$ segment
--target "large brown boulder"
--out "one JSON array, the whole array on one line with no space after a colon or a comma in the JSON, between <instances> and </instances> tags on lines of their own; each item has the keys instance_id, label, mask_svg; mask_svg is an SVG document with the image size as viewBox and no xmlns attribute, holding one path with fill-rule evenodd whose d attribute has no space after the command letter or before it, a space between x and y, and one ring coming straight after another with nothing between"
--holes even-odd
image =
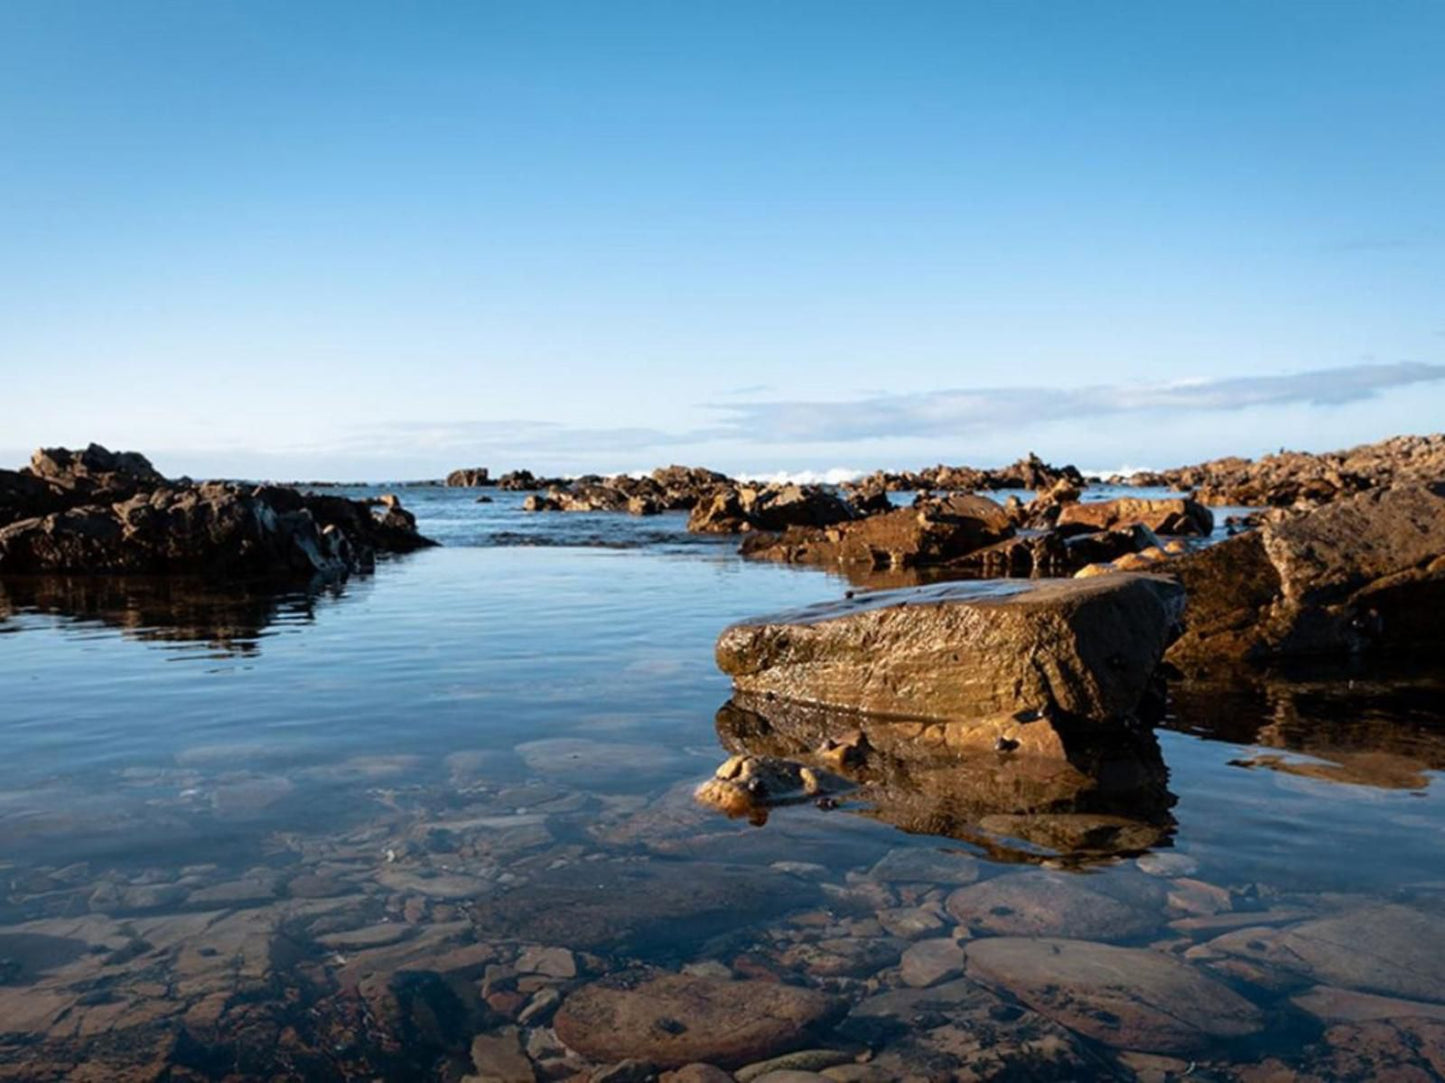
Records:
<instances>
[{"instance_id":1,"label":"large brown boulder","mask_svg":"<svg viewBox=\"0 0 1445 1083\"><path fill-rule=\"evenodd\" d=\"M1213 529L1213 516L1208 508L1189 498L1151 500L1135 498L1121 498L1117 500L1068 504L1062 507L1055 525L1066 532L1082 532L1086 530L1108 530L1124 526L1139 524L1158 534L1173 535L1209 535Z\"/></svg>"},{"instance_id":2,"label":"large brown boulder","mask_svg":"<svg viewBox=\"0 0 1445 1083\"><path fill-rule=\"evenodd\" d=\"M1180 617L1184 594L1177 584L1158 576L1119 575L1093 579L955 583L871 594L740 623L724 630L715 647L718 665L741 691L872 713L934 719L967 719L1021 711L1055 711L1098 722L1129 716L1140 703Z\"/></svg>"},{"instance_id":3,"label":"large brown boulder","mask_svg":"<svg viewBox=\"0 0 1445 1083\"><path fill-rule=\"evenodd\" d=\"M1187 590L1186 632L1170 651L1171 661L1194 664L1220 660L1353 652L1375 644L1407 646L1440 641L1445 633L1438 616L1445 601L1445 482L1371 491L1303 513L1271 513L1257 529L1166 565Z\"/></svg>"},{"instance_id":4,"label":"large brown boulder","mask_svg":"<svg viewBox=\"0 0 1445 1083\"><path fill-rule=\"evenodd\" d=\"M780 535L759 534L746 540L742 550L745 556L794 563L857 565L878 569L929 566L944 563L1007 538L1014 533L1007 514L999 504L985 497L960 494L944 498L918 501L913 507L898 509L827 527L794 527Z\"/></svg>"}]
</instances>

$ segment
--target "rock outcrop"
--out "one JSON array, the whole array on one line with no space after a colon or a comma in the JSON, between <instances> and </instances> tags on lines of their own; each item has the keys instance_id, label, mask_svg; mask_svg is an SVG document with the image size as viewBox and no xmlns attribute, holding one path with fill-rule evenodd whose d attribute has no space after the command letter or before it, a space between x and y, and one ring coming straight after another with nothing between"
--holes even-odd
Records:
<instances>
[{"instance_id":1,"label":"rock outcrop","mask_svg":"<svg viewBox=\"0 0 1445 1083\"><path fill-rule=\"evenodd\" d=\"M340 576L370 566L377 552L404 552L434 544L417 532L414 517L393 497L374 513L366 504L335 496L299 494L295 489L216 482L167 481L139 453L113 453L93 444L80 453L57 448L37 451L29 469L0 478L0 574L99 573L195 574L218 578L300 578Z\"/></svg>"},{"instance_id":2,"label":"rock outcrop","mask_svg":"<svg viewBox=\"0 0 1445 1083\"><path fill-rule=\"evenodd\" d=\"M1316 506L1359 493L1405 482L1431 482L1445 480L1445 433L1425 436L1399 436L1381 442L1340 451L1318 454L1284 451L1253 461L1235 456L1125 479L1132 484L1167 485L1180 490L1197 490L1197 498L1205 504L1256 507Z\"/></svg>"},{"instance_id":3,"label":"rock outcrop","mask_svg":"<svg viewBox=\"0 0 1445 1083\"><path fill-rule=\"evenodd\" d=\"M933 719L970 719L1027 711L1056 712L1100 722L1124 718L1137 708L1180 618L1184 595L1179 585L1161 577L1120 575L1088 580L952 583L900 591L884 591L737 624L723 631L716 645L717 663L740 691L877 714Z\"/></svg>"},{"instance_id":4,"label":"rock outcrop","mask_svg":"<svg viewBox=\"0 0 1445 1083\"><path fill-rule=\"evenodd\" d=\"M690 510L719 489L735 485L726 476L701 468L674 466L656 469L650 476L615 475L609 478L590 476L579 478L569 484L552 484L546 491L528 498L523 506L526 511L623 512L635 515L651 515L667 511Z\"/></svg>"},{"instance_id":5,"label":"rock outcrop","mask_svg":"<svg viewBox=\"0 0 1445 1083\"><path fill-rule=\"evenodd\" d=\"M696 504L689 518L688 530L695 533L737 534L753 531L781 531L791 527L823 527L855 519L859 513L856 507L830 487L815 485L740 484L721 486Z\"/></svg>"},{"instance_id":6,"label":"rock outcrop","mask_svg":"<svg viewBox=\"0 0 1445 1083\"><path fill-rule=\"evenodd\" d=\"M462 487L466 488L485 487L494 484L489 476L489 468L481 467L475 468L465 468L452 471L446 477L444 483L446 487Z\"/></svg>"},{"instance_id":7,"label":"rock outcrop","mask_svg":"<svg viewBox=\"0 0 1445 1083\"><path fill-rule=\"evenodd\" d=\"M1170 651L1170 661L1193 666L1224 660L1261 660L1281 656L1354 652L1374 645L1413 646L1445 640L1439 614L1445 601L1445 482L1371 491L1304 513L1275 512L1258 528L1172 562L1164 568L1179 579L1189 595L1185 633Z\"/></svg>"},{"instance_id":8,"label":"rock outcrop","mask_svg":"<svg viewBox=\"0 0 1445 1083\"><path fill-rule=\"evenodd\" d=\"M943 564L1012 536L1013 528L1003 507L986 497L958 494L942 498L918 500L913 507L895 509L852 521L842 521L827 527L795 526L780 534L757 533L745 540L741 551L746 556L783 562L861 566L874 569L917 567Z\"/></svg>"},{"instance_id":9,"label":"rock outcrop","mask_svg":"<svg viewBox=\"0 0 1445 1083\"><path fill-rule=\"evenodd\" d=\"M967 492L1015 489L1045 492L1063 484L1079 489L1086 487L1086 479L1072 464L1056 468L1031 452L1016 463L1001 468L983 469L964 466L939 465L916 471L892 472L878 471L851 484L853 489L865 491L940 491Z\"/></svg>"}]
</instances>

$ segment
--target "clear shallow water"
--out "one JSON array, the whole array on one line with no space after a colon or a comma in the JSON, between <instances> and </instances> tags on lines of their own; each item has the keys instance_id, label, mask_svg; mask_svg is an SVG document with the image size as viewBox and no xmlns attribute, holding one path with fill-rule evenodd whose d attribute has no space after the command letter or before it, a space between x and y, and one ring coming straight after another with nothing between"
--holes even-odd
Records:
<instances>
[{"instance_id":1,"label":"clear shallow water","mask_svg":"<svg viewBox=\"0 0 1445 1083\"><path fill-rule=\"evenodd\" d=\"M943 765L902 755L883 786L826 810L808 803L775 811L761 828L697 807L690 792L731 750L787 747L785 719L764 729L724 709L730 689L710 660L715 634L732 620L838 597L847 584L828 574L738 561L728 541L689 539L680 518L523 514L518 493L476 506L468 494L411 488L403 499L448 547L393 561L331 593L241 597L160 582L5 584L0 623L0 1078L82 1078L85 1062L148 1079L148 1064L200 1077L441 1078L466 1069L477 1033L525 1046L538 1078L562 1078L593 1063L558 1046L545 990L644 968L779 981L839 996L851 1014L811 1044L871 1057L875 1078L1108 1077L1198 1065L1228 1079L1270 1059L1334 1079L1419 1060L1433 1035L1334 1016L1374 1011L1360 996L1396 998L1381 1014L1407 1019L1445 1003L1445 966L1401 976L1396 958L1445 944L1442 678L1437 667L1298 674L1208 687L1179 685L1157 739L1043 779L996 755ZM1036 988L1003 986L962 962L967 944L1044 934L1151 954L1179 968L1148 995L1177 1013L1200 998L1181 971L1219 983L1257 1011L1246 1040L1196 1025L1190 1042L1139 1022L1141 994L1094 1005L1086 988L1062 1007ZM1343 929L1357 947L1332 964L1300 946ZM544 974L522 952L529 943L576 953ZM581 545L487 545L504 531ZM1141 1048L1176 1065L1128 1059Z\"/></svg>"}]
</instances>

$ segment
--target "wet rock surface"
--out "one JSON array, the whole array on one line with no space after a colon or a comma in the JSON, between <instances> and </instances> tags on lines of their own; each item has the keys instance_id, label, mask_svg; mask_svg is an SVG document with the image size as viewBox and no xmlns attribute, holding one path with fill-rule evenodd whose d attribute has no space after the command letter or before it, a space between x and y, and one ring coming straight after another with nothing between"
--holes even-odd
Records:
<instances>
[{"instance_id":1,"label":"wet rock surface","mask_svg":"<svg viewBox=\"0 0 1445 1083\"><path fill-rule=\"evenodd\" d=\"M1056 711L1100 721L1120 718L1136 710L1175 627L1184 596L1177 586L1154 576L1118 576L1105 579L996 584L953 584L896 592L881 592L734 625L719 636L716 661L739 691L878 714L937 719L967 719L1007 713Z\"/></svg>"}]
</instances>

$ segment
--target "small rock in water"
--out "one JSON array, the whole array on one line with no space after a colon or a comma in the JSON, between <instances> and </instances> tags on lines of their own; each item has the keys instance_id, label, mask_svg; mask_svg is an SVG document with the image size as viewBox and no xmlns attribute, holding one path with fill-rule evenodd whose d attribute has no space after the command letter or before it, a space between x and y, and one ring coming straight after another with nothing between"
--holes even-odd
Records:
<instances>
[{"instance_id":1,"label":"small rock in water","mask_svg":"<svg viewBox=\"0 0 1445 1083\"><path fill-rule=\"evenodd\" d=\"M557 947L532 947L524 950L517 960L516 968L519 972L532 973L558 978L571 978L576 976L577 970L575 958L568 949Z\"/></svg>"},{"instance_id":2,"label":"small rock in water","mask_svg":"<svg viewBox=\"0 0 1445 1083\"><path fill-rule=\"evenodd\" d=\"M905 984L918 988L928 987L959 976L963 973L965 961L965 949L952 939L939 938L919 941L911 946L904 952L900 966L900 975Z\"/></svg>"},{"instance_id":3,"label":"small rock in water","mask_svg":"<svg viewBox=\"0 0 1445 1083\"><path fill-rule=\"evenodd\" d=\"M1198 862L1184 854L1172 852L1155 852L1142 855L1136 861L1137 868L1150 875L1167 878L1193 875L1199 870Z\"/></svg>"}]
</instances>

